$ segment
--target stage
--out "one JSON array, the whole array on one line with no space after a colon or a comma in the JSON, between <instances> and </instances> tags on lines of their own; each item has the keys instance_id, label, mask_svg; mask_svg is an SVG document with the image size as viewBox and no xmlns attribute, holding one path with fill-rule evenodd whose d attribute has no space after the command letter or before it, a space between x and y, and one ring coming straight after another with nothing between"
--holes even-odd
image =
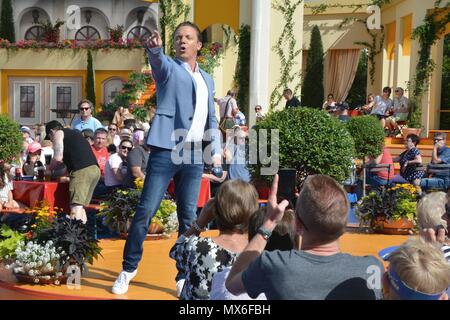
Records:
<instances>
[{"instance_id":1,"label":"stage","mask_svg":"<svg viewBox=\"0 0 450 320\"><path fill-rule=\"evenodd\" d=\"M15 283L15 279L9 271L0 266L0 300L32 300L43 299L48 300L122 299L145 300L177 300L175 288L175 277L176 273L175 262L167 256L176 239L174 234L171 239L164 240L144 241L144 256L139 266L138 273L131 283L127 294L119 296L111 293L111 287L121 269L122 253L125 242L124 240L101 240L102 256L93 265L88 267L88 272L83 276L80 289L70 289L65 285L58 286L52 285L31 285ZM341 248L343 252L358 255L377 255L378 251L386 247L400 244L407 240L407 236L380 235L348 233L341 240ZM213 236L217 232L209 231L205 236Z\"/></svg>"}]
</instances>

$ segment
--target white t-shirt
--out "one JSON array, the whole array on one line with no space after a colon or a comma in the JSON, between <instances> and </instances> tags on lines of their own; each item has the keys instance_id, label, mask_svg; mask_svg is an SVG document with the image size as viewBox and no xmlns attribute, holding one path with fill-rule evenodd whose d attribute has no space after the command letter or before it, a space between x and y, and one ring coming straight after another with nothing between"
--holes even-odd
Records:
<instances>
[{"instance_id":1,"label":"white t-shirt","mask_svg":"<svg viewBox=\"0 0 450 320\"><path fill-rule=\"evenodd\" d=\"M113 171L113 169L119 169L121 165L122 161L121 157L116 153L113 153L109 158L105 166L104 175L105 185L108 186L116 186L121 185L121 181L118 180L115 175Z\"/></svg>"},{"instance_id":2,"label":"white t-shirt","mask_svg":"<svg viewBox=\"0 0 450 320\"><path fill-rule=\"evenodd\" d=\"M227 290L225 283L231 269L232 268L228 267L223 270L223 271L215 273L213 277L210 295L210 300L268 300L263 292L255 299L253 299L247 294L234 295Z\"/></svg>"},{"instance_id":3,"label":"white t-shirt","mask_svg":"<svg viewBox=\"0 0 450 320\"><path fill-rule=\"evenodd\" d=\"M393 104L393 101L389 98L385 100L382 96L376 96L374 106L372 111L371 114L380 115L385 115L387 111L387 110L391 108Z\"/></svg>"}]
</instances>

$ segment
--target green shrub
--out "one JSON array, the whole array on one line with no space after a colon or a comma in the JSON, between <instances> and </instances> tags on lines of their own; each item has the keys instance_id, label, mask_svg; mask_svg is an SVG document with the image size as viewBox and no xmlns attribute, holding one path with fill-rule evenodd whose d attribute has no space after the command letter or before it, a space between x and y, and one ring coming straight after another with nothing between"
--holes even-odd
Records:
<instances>
[{"instance_id":1,"label":"green shrub","mask_svg":"<svg viewBox=\"0 0 450 320\"><path fill-rule=\"evenodd\" d=\"M375 157L379 156L382 152L384 143L385 134L383 129L380 124L379 120L373 116L367 115L368 116L353 117L348 123L348 129L354 141L356 152L356 156L361 159L365 157Z\"/></svg>"},{"instance_id":2,"label":"green shrub","mask_svg":"<svg viewBox=\"0 0 450 320\"><path fill-rule=\"evenodd\" d=\"M348 178L354 154L354 143L344 123L320 110L308 108L291 108L269 114L265 119L256 125L256 130L268 129L268 151L272 150L270 146L271 142L270 129L279 129L279 154L280 168L295 168L297 172L297 182L301 183L307 175L316 174L328 175L339 181L343 181ZM251 164L250 169L254 177L265 177L260 175L261 164ZM258 147L263 149L263 141L258 141Z\"/></svg>"},{"instance_id":3,"label":"green shrub","mask_svg":"<svg viewBox=\"0 0 450 320\"><path fill-rule=\"evenodd\" d=\"M16 157L20 154L22 147L22 135L20 131L20 127L18 123L4 115L0 115L0 160L5 160L3 161L9 162L12 158Z\"/></svg>"},{"instance_id":4,"label":"green shrub","mask_svg":"<svg viewBox=\"0 0 450 320\"><path fill-rule=\"evenodd\" d=\"M308 52L305 79L304 77L302 92L303 97L301 100L303 106L313 107L321 110L324 100L324 88L323 84L324 68L324 54L322 41L320 31L318 26L314 26L312 30L311 37L310 48Z\"/></svg>"}]
</instances>

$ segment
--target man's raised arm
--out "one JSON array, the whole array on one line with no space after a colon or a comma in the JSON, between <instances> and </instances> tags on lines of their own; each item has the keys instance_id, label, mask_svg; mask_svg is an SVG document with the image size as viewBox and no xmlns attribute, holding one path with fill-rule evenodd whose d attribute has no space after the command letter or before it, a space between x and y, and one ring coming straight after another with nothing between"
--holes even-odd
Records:
<instances>
[{"instance_id":1,"label":"man's raised arm","mask_svg":"<svg viewBox=\"0 0 450 320\"><path fill-rule=\"evenodd\" d=\"M151 67L153 76L156 82L163 83L167 80L171 72L171 65L167 57L164 55L162 47L162 40L160 35L156 30L151 37L147 41L144 45L146 49Z\"/></svg>"}]
</instances>

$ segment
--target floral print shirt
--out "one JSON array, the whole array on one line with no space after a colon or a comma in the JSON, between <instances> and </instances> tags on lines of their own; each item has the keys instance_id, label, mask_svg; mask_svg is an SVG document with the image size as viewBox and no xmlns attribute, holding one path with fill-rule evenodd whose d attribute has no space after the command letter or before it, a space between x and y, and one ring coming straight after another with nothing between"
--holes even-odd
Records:
<instances>
[{"instance_id":1,"label":"floral print shirt","mask_svg":"<svg viewBox=\"0 0 450 320\"><path fill-rule=\"evenodd\" d=\"M226 267L231 267L238 255L219 246L210 238L204 238L196 236L192 236L188 238L181 236L176 243L171 249L169 254L172 259L176 260L176 265L180 277L185 279L185 283L180 296L180 300L209 300L213 276L218 272L222 272Z\"/></svg>"}]
</instances>

